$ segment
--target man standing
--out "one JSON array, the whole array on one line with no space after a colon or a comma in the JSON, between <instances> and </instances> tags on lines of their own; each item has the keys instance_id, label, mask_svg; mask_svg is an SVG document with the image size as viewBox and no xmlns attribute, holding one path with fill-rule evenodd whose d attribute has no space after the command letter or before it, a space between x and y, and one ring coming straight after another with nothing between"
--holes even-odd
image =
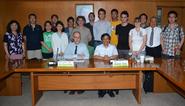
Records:
<instances>
[{"instance_id":1,"label":"man standing","mask_svg":"<svg viewBox=\"0 0 185 106\"><path fill-rule=\"evenodd\" d=\"M150 25L147 29L146 27L147 37L146 51L146 55L148 55L152 56L156 58L161 57L161 49L162 51L160 43L161 33L161 28L160 28L156 26L157 22L157 18L155 17L151 17L150 21Z\"/></svg>"},{"instance_id":2,"label":"man standing","mask_svg":"<svg viewBox=\"0 0 185 106\"><path fill-rule=\"evenodd\" d=\"M90 40L91 42L92 36L89 29L84 26L84 25L86 21L84 16L78 16L76 20L77 26L74 30L73 28L72 34L77 31L80 32L81 36L81 42L85 43L87 46Z\"/></svg>"},{"instance_id":3,"label":"man standing","mask_svg":"<svg viewBox=\"0 0 185 106\"><path fill-rule=\"evenodd\" d=\"M98 14L99 20L95 22L93 28L94 38L95 42L94 40L94 45L95 47L101 44L102 44L101 37L102 34L107 33L110 35L111 33L111 23L109 21L105 20L106 16L106 11L102 8L101 7L98 11Z\"/></svg>"},{"instance_id":4,"label":"man standing","mask_svg":"<svg viewBox=\"0 0 185 106\"><path fill-rule=\"evenodd\" d=\"M116 26L121 23L119 19L118 18L118 14L119 14L117 9L112 9L111 12L111 17L112 19L111 24L112 28L111 37L111 44L115 45L116 47L118 43L118 38L116 34Z\"/></svg>"},{"instance_id":5,"label":"man standing","mask_svg":"<svg viewBox=\"0 0 185 106\"><path fill-rule=\"evenodd\" d=\"M51 16L52 29L53 32L56 32L57 31L56 24L58 20L59 22L59 18L58 15L54 14Z\"/></svg>"},{"instance_id":6,"label":"man standing","mask_svg":"<svg viewBox=\"0 0 185 106\"><path fill-rule=\"evenodd\" d=\"M67 33L68 37L69 40L72 34L72 32L74 28L74 18L72 17L68 17L67 22L67 27L65 29L65 33Z\"/></svg>"},{"instance_id":7,"label":"man standing","mask_svg":"<svg viewBox=\"0 0 185 106\"><path fill-rule=\"evenodd\" d=\"M127 11L122 11L121 15L120 13L121 24L117 25L116 28L116 34L118 37L118 43L117 47L118 51L120 57L128 57L129 49L129 34L130 30L134 28L134 25L130 24L128 21L129 15Z\"/></svg>"},{"instance_id":8,"label":"man standing","mask_svg":"<svg viewBox=\"0 0 185 106\"><path fill-rule=\"evenodd\" d=\"M139 17L141 21L141 27L145 29L146 28L148 27L147 20L148 20L148 16L144 13L142 13L142 15L141 13Z\"/></svg>"},{"instance_id":9,"label":"man standing","mask_svg":"<svg viewBox=\"0 0 185 106\"><path fill-rule=\"evenodd\" d=\"M168 58L179 58L180 56L180 51L184 42L184 33L183 28L176 23L178 14L174 11L170 11L169 13L168 11L168 23L169 21L168 25L165 26L162 31L161 36L162 34L161 41L162 51L163 57Z\"/></svg>"},{"instance_id":10,"label":"man standing","mask_svg":"<svg viewBox=\"0 0 185 106\"><path fill-rule=\"evenodd\" d=\"M90 46L94 46L94 40L93 27L95 19L95 14L92 12L90 12L88 16L89 22L90 23L86 23L85 26L90 30L92 37L92 39L89 43Z\"/></svg>"},{"instance_id":11,"label":"man standing","mask_svg":"<svg viewBox=\"0 0 185 106\"><path fill-rule=\"evenodd\" d=\"M28 19L29 17L29 24L24 27L23 32L24 38L26 42L27 56L28 59L42 59L41 48L42 31L42 27L40 25L36 24L36 20L37 18L35 14L29 14Z\"/></svg>"},{"instance_id":12,"label":"man standing","mask_svg":"<svg viewBox=\"0 0 185 106\"><path fill-rule=\"evenodd\" d=\"M151 17L150 21L150 25L147 29L146 27L147 38L146 49L145 49L146 51L146 55L153 56L155 58L157 58L161 57L161 51L162 51L160 43L161 33L161 28L160 28L156 26L157 20L157 18L155 17ZM153 80L154 76L152 75L154 75L152 71L148 71L144 72L144 75L145 73L144 78L145 76L143 86L145 92L153 92Z\"/></svg>"}]
</instances>

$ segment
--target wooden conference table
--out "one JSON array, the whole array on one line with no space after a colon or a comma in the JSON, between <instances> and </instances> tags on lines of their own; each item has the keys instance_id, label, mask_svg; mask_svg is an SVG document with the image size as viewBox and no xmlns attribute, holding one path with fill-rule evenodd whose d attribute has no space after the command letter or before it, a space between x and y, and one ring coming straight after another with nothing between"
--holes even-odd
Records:
<instances>
[{"instance_id":1,"label":"wooden conference table","mask_svg":"<svg viewBox=\"0 0 185 106\"><path fill-rule=\"evenodd\" d=\"M76 63L74 67L65 68L59 67L53 67L48 66L48 61L36 61L32 60L32 61L25 60L16 62L16 65L8 66L8 69L4 68L2 72L6 73L5 70L10 73L17 74L24 72L28 72L31 73L32 96L32 105L35 106L37 102L42 95L43 91L54 90L89 90L110 89L131 89L138 103L141 103L141 99L142 89L141 85L142 79L142 71L153 71L158 73L169 81L171 85L176 91L182 95L185 95L185 72L184 70L185 64L184 60L162 59L154 59L157 60L153 63L148 63L142 64L131 61L129 61L129 67L113 67L109 62L97 60L91 60L87 60L82 63ZM2 68L4 63L1 63ZM16 81L19 82L19 80Z\"/></svg>"}]
</instances>

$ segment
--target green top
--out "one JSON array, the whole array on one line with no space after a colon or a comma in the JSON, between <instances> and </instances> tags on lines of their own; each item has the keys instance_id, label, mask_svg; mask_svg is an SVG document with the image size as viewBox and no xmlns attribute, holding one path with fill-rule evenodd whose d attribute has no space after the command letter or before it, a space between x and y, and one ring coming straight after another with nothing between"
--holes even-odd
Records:
<instances>
[{"instance_id":1,"label":"green top","mask_svg":"<svg viewBox=\"0 0 185 106\"><path fill-rule=\"evenodd\" d=\"M44 32L43 35L43 42L49 47L47 48L52 48L52 44L51 41L52 37L51 39L53 32ZM43 46L42 47L42 52L45 53L51 53L47 50L48 49Z\"/></svg>"}]
</instances>

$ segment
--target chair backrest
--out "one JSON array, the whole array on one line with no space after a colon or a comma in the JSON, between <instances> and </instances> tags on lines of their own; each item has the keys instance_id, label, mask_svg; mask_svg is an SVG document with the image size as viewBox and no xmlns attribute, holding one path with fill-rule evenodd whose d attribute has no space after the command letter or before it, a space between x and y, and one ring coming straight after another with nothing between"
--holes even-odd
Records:
<instances>
[{"instance_id":1,"label":"chair backrest","mask_svg":"<svg viewBox=\"0 0 185 106\"><path fill-rule=\"evenodd\" d=\"M89 56L89 58L92 58L94 54L94 47L90 46L88 46Z\"/></svg>"}]
</instances>

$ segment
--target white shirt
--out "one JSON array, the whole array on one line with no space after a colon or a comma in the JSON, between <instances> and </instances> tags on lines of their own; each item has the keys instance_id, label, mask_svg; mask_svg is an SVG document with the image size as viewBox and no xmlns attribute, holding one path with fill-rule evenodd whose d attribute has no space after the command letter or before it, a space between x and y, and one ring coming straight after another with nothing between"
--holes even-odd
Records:
<instances>
[{"instance_id":1,"label":"white shirt","mask_svg":"<svg viewBox=\"0 0 185 106\"><path fill-rule=\"evenodd\" d=\"M147 39L147 44L145 44L149 47L155 47L156 47L160 45L160 41L161 33L162 32L161 28L157 27L154 27L154 32L153 41L153 45L151 46L150 43L150 38L152 30L152 27L148 27L147 29L146 27Z\"/></svg>"},{"instance_id":2,"label":"white shirt","mask_svg":"<svg viewBox=\"0 0 185 106\"><path fill-rule=\"evenodd\" d=\"M53 33L52 38L52 45L54 57L55 57L57 53L57 49L58 49L58 53L59 53L63 52L63 54L68 44L68 38L67 34L63 32L64 33L60 34L57 32L55 33Z\"/></svg>"},{"instance_id":3,"label":"white shirt","mask_svg":"<svg viewBox=\"0 0 185 106\"><path fill-rule=\"evenodd\" d=\"M133 51L139 51L139 50L141 47L144 41L144 36L146 36L146 30L142 28L140 28L140 31L136 31L136 28L132 29L131 29L129 33L129 37L130 35L132 37L131 41L132 39L132 47ZM145 49L144 47L142 51L146 50Z\"/></svg>"},{"instance_id":4,"label":"white shirt","mask_svg":"<svg viewBox=\"0 0 185 106\"><path fill-rule=\"evenodd\" d=\"M111 23L109 21L103 20L99 20L95 22L93 26L93 28L94 40L102 41L101 40L101 38L102 34L107 33L110 35L111 35L112 27L111 28Z\"/></svg>"},{"instance_id":5,"label":"white shirt","mask_svg":"<svg viewBox=\"0 0 185 106\"><path fill-rule=\"evenodd\" d=\"M108 57L110 57L114 55L118 55L118 52L115 46L110 44L109 44L107 48L102 44L98 46L97 46L95 50L94 55L105 57L103 56L108 55Z\"/></svg>"}]
</instances>

